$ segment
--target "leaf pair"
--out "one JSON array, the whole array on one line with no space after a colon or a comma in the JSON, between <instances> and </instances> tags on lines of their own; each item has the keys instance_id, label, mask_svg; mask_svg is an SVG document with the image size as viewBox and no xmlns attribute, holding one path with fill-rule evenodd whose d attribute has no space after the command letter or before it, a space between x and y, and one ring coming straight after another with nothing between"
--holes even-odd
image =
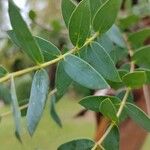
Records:
<instances>
[{"instance_id":1,"label":"leaf pair","mask_svg":"<svg viewBox=\"0 0 150 150\"><path fill-rule=\"evenodd\" d=\"M49 78L46 71L44 70L41 70L37 71L33 79L31 91L28 108L27 113L27 124L28 130L31 136L32 136L41 118L44 108L47 97L47 95L49 87ZM17 138L21 141L21 136L20 138L21 132L21 127L20 123L21 115L19 108L16 92L15 87L14 80L12 76L11 81L11 95L13 111L14 118L16 126L16 134Z\"/></svg>"},{"instance_id":2,"label":"leaf pair","mask_svg":"<svg viewBox=\"0 0 150 150\"><path fill-rule=\"evenodd\" d=\"M19 10L12 0L9 0L9 15L12 27L14 31L18 42L21 47L24 51L24 52L28 54L33 61L38 64L43 62L44 61L43 56L40 49L37 44L31 33L28 28L19 11Z\"/></svg>"},{"instance_id":3,"label":"leaf pair","mask_svg":"<svg viewBox=\"0 0 150 150\"><path fill-rule=\"evenodd\" d=\"M90 97L83 98L79 103L87 109L90 110L97 112L100 112L105 116L110 119L114 121L115 119L115 108L117 111L120 105L120 99L116 98L118 97L102 96L88 96ZM124 109L130 118L134 121L140 126L146 130L150 132L150 119L148 115L143 111L135 105L129 102L127 102Z\"/></svg>"},{"instance_id":4,"label":"leaf pair","mask_svg":"<svg viewBox=\"0 0 150 150\"><path fill-rule=\"evenodd\" d=\"M117 114L118 107L120 103L120 99L116 97L106 96L88 96L90 97L86 97L82 99L79 103L87 109L97 112L101 112L101 113L112 121L116 122L117 123L118 123L118 119L116 114Z\"/></svg>"},{"instance_id":5,"label":"leaf pair","mask_svg":"<svg viewBox=\"0 0 150 150\"><path fill-rule=\"evenodd\" d=\"M57 47L50 42L42 38L38 37L33 36L35 37L34 38L37 43L37 44L39 47L41 51L43 56L44 56L44 61L46 61L46 62L54 59L58 57L61 53ZM14 30L10 30L6 32L8 33L8 34L13 43L15 43L19 48L23 48L22 47L20 44L20 42L19 42L15 33Z\"/></svg>"},{"instance_id":6,"label":"leaf pair","mask_svg":"<svg viewBox=\"0 0 150 150\"><path fill-rule=\"evenodd\" d=\"M45 61L49 61L56 58L61 54L57 47L48 41L45 40L41 38L32 36L32 35L21 15L18 8L17 7L13 2L12 0L9 0L9 15L11 23L13 30L8 31L8 34L12 41L19 47L37 64L42 63Z\"/></svg>"},{"instance_id":7,"label":"leaf pair","mask_svg":"<svg viewBox=\"0 0 150 150\"><path fill-rule=\"evenodd\" d=\"M82 0L77 6L70 0L62 0L62 12L65 23L69 30L69 34L72 44L78 47L82 47L84 44L89 35L90 31L90 26L92 25L94 29L95 31L100 33L101 34L102 34L109 30L109 29L114 23L118 13L120 6L120 0L102 0L104 1L96 0L89 1L87 0Z\"/></svg>"}]
</instances>

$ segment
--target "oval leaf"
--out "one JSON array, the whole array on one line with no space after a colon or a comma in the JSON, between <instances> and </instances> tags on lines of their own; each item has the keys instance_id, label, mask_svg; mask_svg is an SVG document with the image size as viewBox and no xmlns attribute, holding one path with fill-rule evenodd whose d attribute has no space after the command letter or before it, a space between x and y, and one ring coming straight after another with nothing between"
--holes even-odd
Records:
<instances>
[{"instance_id":1,"label":"oval leaf","mask_svg":"<svg viewBox=\"0 0 150 150\"><path fill-rule=\"evenodd\" d=\"M99 107L100 112L106 117L113 121L118 122L118 119L116 113L117 115L117 111L114 105L110 99L109 98L105 98L107 99L104 99L101 103Z\"/></svg>"},{"instance_id":2,"label":"oval leaf","mask_svg":"<svg viewBox=\"0 0 150 150\"><path fill-rule=\"evenodd\" d=\"M90 12L88 2L87 0L82 0L78 5L74 11L73 12L70 19L69 26L69 34L71 41L73 44L74 45L80 47L84 44L89 34L90 24Z\"/></svg>"},{"instance_id":3,"label":"oval leaf","mask_svg":"<svg viewBox=\"0 0 150 150\"><path fill-rule=\"evenodd\" d=\"M116 106L120 103L120 99L116 97L110 96L89 96L84 98L79 102L79 103L84 107L89 110L96 111L94 112L98 112L101 110L99 108L101 104L105 99L109 98L114 105Z\"/></svg>"},{"instance_id":4,"label":"oval leaf","mask_svg":"<svg viewBox=\"0 0 150 150\"><path fill-rule=\"evenodd\" d=\"M102 34L109 30L110 28L114 23L116 19L120 6L121 1L119 0L107 0L106 2L102 4L102 5L97 12L94 17L93 22L93 27L95 31L99 31L100 33L101 34Z\"/></svg>"},{"instance_id":5,"label":"oval leaf","mask_svg":"<svg viewBox=\"0 0 150 150\"><path fill-rule=\"evenodd\" d=\"M120 139L119 130L117 126L114 126L109 133L102 144L103 147L107 150L119 150L119 146L120 142L119 143Z\"/></svg>"},{"instance_id":6,"label":"oval leaf","mask_svg":"<svg viewBox=\"0 0 150 150\"><path fill-rule=\"evenodd\" d=\"M28 110L27 111L27 124L28 130L31 136L32 136L41 118L44 108L47 97L49 81L49 78L47 72L44 70L40 70L35 73L32 84L30 97L29 102Z\"/></svg>"},{"instance_id":7,"label":"oval leaf","mask_svg":"<svg viewBox=\"0 0 150 150\"><path fill-rule=\"evenodd\" d=\"M97 42L105 49L108 54L110 54L110 53L114 48L113 42L111 41L107 34L104 34L100 37L98 37L96 42Z\"/></svg>"},{"instance_id":8,"label":"oval leaf","mask_svg":"<svg viewBox=\"0 0 150 150\"><path fill-rule=\"evenodd\" d=\"M19 106L17 98L15 85L14 80L13 76L12 78L11 76L11 87L10 91L11 95L11 99L13 114L15 126L15 131L16 129L15 134L16 136L19 141L21 142L21 135L20 137L21 133L21 113L19 109Z\"/></svg>"},{"instance_id":9,"label":"oval leaf","mask_svg":"<svg viewBox=\"0 0 150 150\"><path fill-rule=\"evenodd\" d=\"M88 49L83 51L85 52L82 52L86 54L80 54L83 55L83 59L89 63L94 69L100 73L103 77L112 81L120 82L121 80L119 76L119 74L115 66L115 65L112 60L108 53L106 52L102 46L101 46L96 42L92 42L90 46L86 48Z\"/></svg>"},{"instance_id":10,"label":"oval leaf","mask_svg":"<svg viewBox=\"0 0 150 150\"><path fill-rule=\"evenodd\" d=\"M9 15L12 27L14 31L16 36L19 43L19 44L23 50L34 62L38 63L42 63L43 61L43 57L41 52L36 42L27 26L20 13L18 8L17 7L13 2L12 0L9 0Z\"/></svg>"},{"instance_id":11,"label":"oval leaf","mask_svg":"<svg viewBox=\"0 0 150 150\"><path fill-rule=\"evenodd\" d=\"M36 40L41 50L44 57L45 62L46 61L49 61L55 59L60 55L61 55L61 52L60 51L55 45L48 41L44 39L39 37L35 37Z\"/></svg>"},{"instance_id":12,"label":"oval leaf","mask_svg":"<svg viewBox=\"0 0 150 150\"><path fill-rule=\"evenodd\" d=\"M83 60L73 55L70 55L64 58L66 59L63 62L64 68L66 72L70 77L71 78L78 83L88 88L93 89L99 89L108 88L109 86L103 77L91 66L86 62Z\"/></svg>"},{"instance_id":13,"label":"oval leaf","mask_svg":"<svg viewBox=\"0 0 150 150\"><path fill-rule=\"evenodd\" d=\"M127 28L128 29L132 27L138 23L140 19L140 16L139 16L135 14L131 14L133 13L130 14L125 17L119 19L119 26L124 32Z\"/></svg>"},{"instance_id":14,"label":"oval leaf","mask_svg":"<svg viewBox=\"0 0 150 150\"><path fill-rule=\"evenodd\" d=\"M146 83L146 73L143 71L134 71L136 72L125 74L127 75L123 76L123 81L126 85L127 86L131 88L138 88L142 86L144 86L142 85Z\"/></svg>"},{"instance_id":15,"label":"oval leaf","mask_svg":"<svg viewBox=\"0 0 150 150\"><path fill-rule=\"evenodd\" d=\"M150 37L150 28L145 28L143 29L138 31L130 34L128 38L134 48L138 48L144 45L145 40L149 38L147 37Z\"/></svg>"},{"instance_id":16,"label":"oval leaf","mask_svg":"<svg viewBox=\"0 0 150 150\"><path fill-rule=\"evenodd\" d=\"M62 124L60 119L56 111L55 105L56 103L56 99L55 95L52 95L51 97L51 101L50 112L51 116L56 123L61 127L62 127Z\"/></svg>"},{"instance_id":17,"label":"oval leaf","mask_svg":"<svg viewBox=\"0 0 150 150\"><path fill-rule=\"evenodd\" d=\"M128 114L132 119L133 121L143 128L149 132L150 132L150 119L148 115L142 110L135 105L130 103L127 103L125 109Z\"/></svg>"},{"instance_id":18,"label":"oval leaf","mask_svg":"<svg viewBox=\"0 0 150 150\"><path fill-rule=\"evenodd\" d=\"M79 140L74 140L61 145L62 146L58 147L58 149L56 150L91 150L95 143L91 140L89 139L77 139Z\"/></svg>"},{"instance_id":19,"label":"oval leaf","mask_svg":"<svg viewBox=\"0 0 150 150\"><path fill-rule=\"evenodd\" d=\"M140 71L144 71L146 75L146 84L150 84L150 69L143 68L139 68L135 70Z\"/></svg>"},{"instance_id":20,"label":"oval leaf","mask_svg":"<svg viewBox=\"0 0 150 150\"><path fill-rule=\"evenodd\" d=\"M73 12L76 7L75 2L74 4L72 0L62 0L61 6L63 18L66 25L66 27L68 27L70 18Z\"/></svg>"},{"instance_id":21,"label":"oval leaf","mask_svg":"<svg viewBox=\"0 0 150 150\"><path fill-rule=\"evenodd\" d=\"M136 62L135 63L143 67L150 68L150 58L149 60L150 52L150 45L148 46L146 46L139 49L135 52L132 59Z\"/></svg>"},{"instance_id":22,"label":"oval leaf","mask_svg":"<svg viewBox=\"0 0 150 150\"><path fill-rule=\"evenodd\" d=\"M103 3L102 0L94 0L93 2L93 0L89 0L90 4L91 17L91 21L92 20L94 16ZM107 1L105 0L103 0L103 1Z\"/></svg>"},{"instance_id":23,"label":"oval leaf","mask_svg":"<svg viewBox=\"0 0 150 150\"><path fill-rule=\"evenodd\" d=\"M126 45L121 32L117 26L115 25L114 25L108 30L107 34L112 41L117 45L122 48L126 48Z\"/></svg>"}]
</instances>

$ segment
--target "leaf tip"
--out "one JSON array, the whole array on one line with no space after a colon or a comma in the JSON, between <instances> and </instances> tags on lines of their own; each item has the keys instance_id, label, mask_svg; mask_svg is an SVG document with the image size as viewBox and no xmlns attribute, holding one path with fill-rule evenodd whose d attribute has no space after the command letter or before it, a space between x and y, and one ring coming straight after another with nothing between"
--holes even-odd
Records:
<instances>
[{"instance_id":1,"label":"leaf tip","mask_svg":"<svg viewBox=\"0 0 150 150\"><path fill-rule=\"evenodd\" d=\"M18 141L22 144L23 143L20 135L17 131L15 131L15 135Z\"/></svg>"}]
</instances>

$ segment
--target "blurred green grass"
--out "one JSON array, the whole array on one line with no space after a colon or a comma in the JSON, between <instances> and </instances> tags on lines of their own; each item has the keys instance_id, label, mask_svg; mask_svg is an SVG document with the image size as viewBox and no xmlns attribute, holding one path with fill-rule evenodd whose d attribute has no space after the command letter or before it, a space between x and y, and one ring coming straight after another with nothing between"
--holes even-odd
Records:
<instances>
[{"instance_id":1,"label":"blurred green grass","mask_svg":"<svg viewBox=\"0 0 150 150\"><path fill-rule=\"evenodd\" d=\"M94 134L95 129L95 125L93 119L89 117L91 116L79 118L74 118L74 116L80 109L81 111L81 107L78 103L78 101L71 97L66 96L58 103L57 108L58 112L63 123L63 128L60 128L54 123L49 114L49 101L47 104L43 116L37 129L33 137L32 138L28 135L25 124L25 117L22 121L23 127L23 134L22 138L23 140L23 144L20 144L16 139L14 135L14 125L13 120L11 115L4 118L2 120L0 124L0 150L56 150L59 145L72 139L83 138L92 138ZM142 149L143 150L150 150L150 137L149 135ZM11 109L7 107L3 107L5 108L0 109L0 113L5 112L6 112ZM78 99L80 98L75 98Z\"/></svg>"},{"instance_id":2,"label":"blurred green grass","mask_svg":"<svg viewBox=\"0 0 150 150\"><path fill-rule=\"evenodd\" d=\"M150 150L150 136L149 134L143 146L142 150Z\"/></svg>"}]
</instances>

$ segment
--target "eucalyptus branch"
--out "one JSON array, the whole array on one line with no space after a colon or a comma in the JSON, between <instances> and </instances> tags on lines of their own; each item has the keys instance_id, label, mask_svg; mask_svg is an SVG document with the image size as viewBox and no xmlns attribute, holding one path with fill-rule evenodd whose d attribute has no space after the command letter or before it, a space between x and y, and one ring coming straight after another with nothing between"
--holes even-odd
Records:
<instances>
[{"instance_id":1,"label":"eucalyptus branch","mask_svg":"<svg viewBox=\"0 0 150 150\"><path fill-rule=\"evenodd\" d=\"M43 64L39 64L35 66L27 68L28 69L24 69L16 72L10 73L9 73L5 76L1 78L0 79L0 83L1 83L10 79L11 76L15 77L13 78L20 76L31 72L39 69L48 67L49 66L58 62L63 59L67 56L74 53L79 50L83 48L85 46L90 44L93 40L99 36L99 34L97 31L92 37L86 40L85 44L81 47L79 48L80 47L75 47L68 52L62 55L58 56L58 58L52 60L44 63Z\"/></svg>"},{"instance_id":2,"label":"eucalyptus branch","mask_svg":"<svg viewBox=\"0 0 150 150\"><path fill-rule=\"evenodd\" d=\"M103 135L99 140L94 146L92 149L92 150L96 150L96 148L102 144L105 139L111 131L112 129L115 125L115 124L113 121L108 127ZM123 110L126 104L126 102L128 98L129 94L131 90L130 88L127 88L124 96L121 102L121 104L118 110L117 115L118 119L120 117ZM124 35L124 39L129 52L129 56L132 57L133 55L133 53L130 43L129 43L126 35ZM131 61L130 68L130 73L134 72L135 66L134 61Z\"/></svg>"},{"instance_id":3,"label":"eucalyptus branch","mask_svg":"<svg viewBox=\"0 0 150 150\"><path fill-rule=\"evenodd\" d=\"M97 146L100 146L105 139L111 131L115 124L116 123L112 122L107 129L103 135L100 139L94 146L92 149L92 150L96 150ZM128 97L131 89L129 88L127 88L126 92L119 108L119 109L117 113L117 117L119 118L124 108Z\"/></svg>"},{"instance_id":4,"label":"eucalyptus branch","mask_svg":"<svg viewBox=\"0 0 150 150\"><path fill-rule=\"evenodd\" d=\"M3 113L0 115L0 119L1 119L5 117L10 115L11 113L12 115L12 111L8 111L8 112ZM28 107L28 103L19 107L19 110L23 110L27 108ZM57 92L57 89L52 90L48 95L48 98Z\"/></svg>"}]
</instances>

